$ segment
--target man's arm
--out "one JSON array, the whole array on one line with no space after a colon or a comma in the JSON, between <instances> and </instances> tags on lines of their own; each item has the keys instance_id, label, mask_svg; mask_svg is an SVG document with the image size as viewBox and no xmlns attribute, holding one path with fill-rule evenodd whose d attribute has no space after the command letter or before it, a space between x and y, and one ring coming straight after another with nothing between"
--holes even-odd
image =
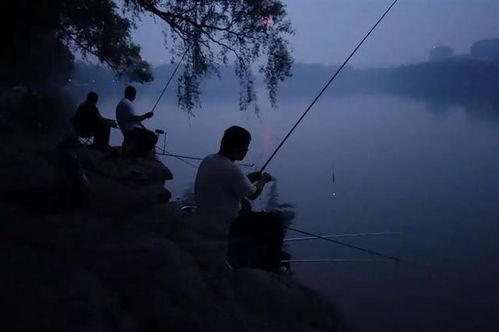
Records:
<instances>
[{"instance_id":1,"label":"man's arm","mask_svg":"<svg viewBox=\"0 0 499 332\"><path fill-rule=\"evenodd\" d=\"M255 182L252 184L256 187L256 191L252 194L246 197L249 198L247 199L254 200L259 197L266 183L270 182L272 178L269 174L264 172L262 175L258 171L258 175L254 173L249 174L248 177L251 181L251 179L259 176L259 179Z\"/></svg>"},{"instance_id":2,"label":"man's arm","mask_svg":"<svg viewBox=\"0 0 499 332\"><path fill-rule=\"evenodd\" d=\"M96 106L96 115L99 120L99 121L103 121L107 122L110 126L114 128L118 128L117 122L114 120L103 117L100 112L98 108Z\"/></svg>"},{"instance_id":3,"label":"man's arm","mask_svg":"<svg viewBox=\"0 0 499 332\"><path fill-rule=\"evenodd\" d=\"M132 121L137 122L141 122L152 117L153 115L153 113L151 112L149 112L142 115L134 115L130 117Z\"/></svg>"}]
</instances>

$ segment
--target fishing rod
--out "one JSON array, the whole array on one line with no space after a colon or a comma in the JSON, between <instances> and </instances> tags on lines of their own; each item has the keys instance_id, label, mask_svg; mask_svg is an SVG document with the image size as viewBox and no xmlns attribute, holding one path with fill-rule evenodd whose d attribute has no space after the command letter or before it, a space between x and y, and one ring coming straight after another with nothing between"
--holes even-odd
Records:
<instances>
[{"instance_id":1,"label":"fishing rod","mask_svg":"<svg viewBox=\"0 0 499 332\"><path fill-rule=\"evenodd\" d=\"M332 77L326 84L301 116L284 138L268 159L265 163L260 170L260 172L263 172L267 166L289 137L306 115L312 108L317 101L338 75L343 69L349 61L362 45L390 11L399 0L394 0L393 2L383 14L376 23L354 49L339 68Z\"/></svg>"},{"instance_id":2,"label":"fishing rod","mask_svg":"<svg viewBox=\"0 0 499 332\"><path fill-rule=\"evenodd\" d=\"M353 262L385 262L385 260L375 259L290 259L288 260L282 260L279 262L284 263L334 263Z\"/></svg>"},{"instance_id":3,"label":"fishing rod","mask_svg":"<svg viewBox=\"0 0 499 332\"><path fill-rule=\"evenodd\" d=\"M192 167L198 169L196 168L200 167L180 157L169 153L166 149L162 148L160 148L157 146L155 147L163 151L157 152L155 152L156 155L169 156L170 156L177 159L182 162Z\"/></svg>"},{"instance_id":4,"label":"fishing rod","mask_svg":"<svg viewBox=\"0 0 499 332\"><path fill-rule=\"evenodd\" d=\"M350 238L355 237L376 236L398 235L403 234L399 232L377 232L375 233L359 233L343 234L331 235L327 235L321 236L324 238ZM286 242L307 241L305 240L315 240L320 239L314 236L310 236L306 237L300 237L284 239L283 241Z\"/></svg>"},{"instance_id":5,"label":"fishing rod","mask_svg":"<svg viewBox=\"0 0 499 332\"><path fill-rule=\"evenodd\" d=\"M178 62L176 67L170 76L166 84L158 98L151 111L151 113L154 113L154 111L159 103L166 90L168 87L174 76L175 75L188 52L190 48L188 47L183 54L179 62Z\"/></svg>"},{"instance_id":6,"label":"fishing rod","mask_svg":"<svg viewBox=\"0 0 499 332\"><path fill-rule=\"evenodd\" d=\"M286 228L292 231L317 238L320 239L339 245L347 247L368 253L372 255L378 256L398 262L403 262L400 258L388 255L371 250L360 247L329 238L318 235L304 231L300 230L287 226Z\"/></svg>"},{"instance_id":7,"label":"fishing rod","mask_svg":"<svg viewBox=\"0 0 499 332\"><path fill-rule=\"evenodd\" d=\"M178 158L194 160L202 161L203 159L204 158L188 156L183 155L173 154L165 150L161 149L164 152L157 153L164 156L166 156ZM240 163L236 163L239 165L246 167L254 167L255 165L254 163L250 164Z\"/></svg>"},{"instance_id":8,"label":"fishing rod","mask_svg":"<svg viewBox=\"0 0 499 332\"><path fill-rule=\"evenodd\" d=\"M173 157L178 159L184 161L183 159L186 159L202 161L203 159L204 158L181 155L170 153L170 152L166 150L166 134L164 130L156 129L155 132L159 138L159 135L164 135L163 147L156 145L155 148L161 152L154 152L159 155ZM255 166L254 162L253 164L238 163L236 164L246 167L253 167ZM197 168L198 166L188 163L189 165Z\"/></svg>"},{"instance_id":9,"label":"fishing rod","mask_svg":"<svg viewBox=\"0 0 499 332\"><path fill-rule=\"evenodd\" d=\"M157 146L155 147L160 150L160 152L156 152L157 155L165 156L183 160L184 159L197 160L202 162L203 158L197 157L189 156L174 154L169 152L165 149L161 147ZM245 167L254 167L255 165L254 163L250 164L240 163L236 163L239 165ZM196 167L198 166L192 165Z\"/></svg>"}]
</instances>

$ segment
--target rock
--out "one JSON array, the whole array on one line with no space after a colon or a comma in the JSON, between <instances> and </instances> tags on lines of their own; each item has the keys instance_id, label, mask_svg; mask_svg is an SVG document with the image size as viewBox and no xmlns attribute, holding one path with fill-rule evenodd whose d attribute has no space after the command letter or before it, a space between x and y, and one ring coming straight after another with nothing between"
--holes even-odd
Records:
<instances>
[{"instance_id":1,"label":"rock","mask_svg":"<svg viewBox=\"0 0 499 332\"><path fill-rule=\"evenodd\" d=\"M21 192L27 193L41 191L51 187L55 184L58 171L54 165L46 158L42 155L32 154L22 154L12 150L10 153L2 153L2 161L0 165L0 191L6 195L10 193Z\"/></svg>"},{"instance_id":2,"label":"rock","mask_svg":"<svg viewBox=\"0 0 499 332\"><path fill-rule=\"evenodd\" d=\"M110 154L107 152L103 152L89 148L82 148L77 150L78 157L82 162L85 168L93 171L110 178L129 184L146 185L163 183L173 179L173 175L169 169L162 163L158 160L151 159L149 160L132 160L119 158L116 154Z\"/></svg>"},{"instance_id":3,"label":"rock","mask_svg":"<svg viewBox=\"0 0 499 332\"><path fill-rule=\"evenodd\" d=\"M24 206L31 211L58 211L77 208L84 200L86 185L81 168L76 159L62 151L55 150L49 151L4 151L0 151L0 198L6 201L15 202Z\"/></svg>"},{"instance_id":4,"label":"rock","mask_svg":"<svg viewBox=\"0 0 499 332\"><path fill-rule=\"evenodd\" d=\"M212 307L211 297L202 277L192 258L176 246L173 242L145 235L137 238L127 244L127 248L117 251L108 259L100 274L105 275L108 283L115 293L119 294L120 300L124 307L138 318L140 331L210 331Z\"/></svg>"},{"instance_id":5,"label":"rock","mask_svg":"<svg viewBox=\"0 0 499 332\"><path fill-rule=\"evenodd\" d=\"M342 326L334 307L292 279L261 271L248 269L230 271L225 264L226 238L208 240L193 229L207 220L196 220L195 216L185 217L177 204L165 202L172 196L163 186L172 176L168 169L157 160L129 161L98 151L61 146L60 150L38 151L0 149L0 166L0 246L0 282L3 287L0 303L3 309L2 331L98 331L103 332L210 331L340 331ZM69 204L75 200L85 202L84 208Z\"/></svg>"},{"instance_id":6,"label":"rock","mask_svg":"<svg viewBox=\"0 0 499 332\"><path fill-rule=\"evenodd\" d=\"M16 217L1 224L0 281L5 288L0 299L0 305L8 310L4 316L3 326L17 326L17 331L122 331L126 332L159 331L341 331L341 322L334 308L315 294L288 277L252 269L230 271L223 263L223 242L207 242L190 234L190 238L182 232L181 213L169 205L159 205L132 216L108 217L97 217L82 210L80 215L61 215L31 216L18 212Z\"/></svg>"},{"instance_id":7,"label":"rock","mask_svg":"<svg viewBox=\"0 0 499 332\"><path fill-rule=\"evenodd\" d=\"M48 150L11 149L7 146L0 149L0 199L21 204L31 211L54 211L72 210L82 208L92 208L95 212L99 210L109 215L115 213L119 214L134 213L139 210L155 204L164 204L170 200L171 194L164 186L164 181L174 178L169 169L159 161L153 160L132 161L124 160L110 154L87 148L64 148Z\"/></svg>"},{"instance_id":8,"label":"rock","mask_svg":"<svg viewBox=\"0 0 499 332\"><path fill-rule=\"evenodd\" d=\"M116 329L122 331L132 331L130 321L127 316L119 307L112 294L107 291L99 279L86 271L76 268L48 255L21 246L2 250L0 262L2 273L0 277L3 288L0 300L3 310L2 331L9 331L112 331Z\"/></svg>"},{"instance_id":9,"label":"rock","mask_svg":"<svg viewBox=\"0 0 499 332\"><path fill-rule=\"evenodd\" d=\"M341 320L333 306L322 299L316 294L302 286L290 277L286 277L256 269L241 269L237 271L233 282L236 290L236 301L244 314L242 314L250 331L343 331Z\"/></svg>"}]
</instances>

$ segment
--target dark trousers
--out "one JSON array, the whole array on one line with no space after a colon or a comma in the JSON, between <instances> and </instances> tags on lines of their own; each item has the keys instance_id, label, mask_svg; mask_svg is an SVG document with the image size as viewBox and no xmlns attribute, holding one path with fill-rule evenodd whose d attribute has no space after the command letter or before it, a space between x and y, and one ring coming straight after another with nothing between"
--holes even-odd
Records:
<instances>
[{"instance_id":1,"label":"dark trousers","mask_svg":"<svg viewBox=\"0 0 499 332\"><path fill-rule=\"evenodd\" d=\"M107 148L109 145L111 126L107 121L99 121L99 122L96 126L94 132L94 146L97 148Z\"/></svg>"},{"instance_id":2,"label":"dark trousers","mask_svg":"<svg viewBox=\"0 0 499 332\"><path fill-rule=\"evenodd\" d=\"M153 151L158 139L155 133L151 131L144 128L136 128L130 131L129 131L124 134L123 151L124 155L129 158L135 158L140 157L145 158L150 156Z\"/></svg>"},{"instance_id":3,"label":"dark trousers","mask_svg":"<svg viewBox=\"0 0 499 332\"><path fill-rule=\"evenodd\" d=\"M111 126L107 120L103 119L99 119L94 122L86 124L77 129L77 134L82 137L94 137L94 141L93 146L97 148L107 148L109 144L110 134L111 130Z\"/></svg>"}]
</instances>

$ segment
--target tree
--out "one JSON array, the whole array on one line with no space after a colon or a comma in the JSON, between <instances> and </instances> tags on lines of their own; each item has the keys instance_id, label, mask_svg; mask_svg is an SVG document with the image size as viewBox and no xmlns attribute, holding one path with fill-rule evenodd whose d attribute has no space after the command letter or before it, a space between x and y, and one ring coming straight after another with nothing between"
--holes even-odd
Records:
<instances>
[{"instance_id":1,"label":"tree","mask_svg":"<svg viewBox=\"0 0 499 332\"><path fill-rule=\"evenodd\" d=\"M206 76L219 73L219 67L233 61L236 73L241 83L240 106L244 109L255 99L254 84L251 67L261 56L267 59L258 69L264 75L271 102L275 104L278 83L290 75L292 61L286 37L294 31L286 17L285 7L280 0L121 0L88 0L84 1L74 0L8 0L2 3L4 13L16 18L15 29L17 34L24 35L23 40L6 36L13 46L2 68L11 68L7 64L18 63L18 68L35 67L39 64L28 56L22 59L16 58L17 54L28 54L26 46L43 34L50 35L56 47L92 55L115 71L118 75L126 77L131 81L144 82L152 80L150 65L141 59L139 46L133 43L130 32L145 14L165 22L169 28L165 32L165 40L172 55L172 62L178 62L185 53L184 70L179 79L178 97L180 106L189 112L199 104L200 80ZM30 80L30 70L14 70L4 77L9 82Z\"/></svg>"},{"instance_id":2,"label":"tree","mask_svg":"<svg viewBox=\"0 0 499 332\"><path fill-rule=\"evenodd\" d=\"M152 77L149 65L140 58L140 47L132 43L130 36L132 23L119 15L117 6L110 0L90 0L86 1L66 0L18 0L14 1L2 1L0 10L4 16L1 29L2 41L6 44L2 51L2 61L0 65L2 75L1 80L2 85L10 85L19 84L31 86L42 85L48 82L67 82L74 58L71 52L77 50L85 55L92 54L115 71L119 75L126 75L132 80L140 82L150 81Z\"/></svg>"},{"instance_id":3,"label":"tree","mask_svg":"<svg viewBox=\"0 0 499 332\"><path fill-rule=\"evenodd\" d=\"M265 55L268 61L258 69L264 74L270 98L274 105L276 101L276 94L278 82L289 76L292 60L285 37L293 32L290 23L286 19L285 7L280 0L172 0L168 1L146 0L125 0L125 5L136 17L145 14L153 15L167 23L169 27L168 35L173 41L172 51L176 54L178 59L183 52L187 52L185 70L180 79L179 91L180 105L189 110L198 102L200 78L211 73L218 73L217 63L227 64L231 56L234 61L236 73L241 80L242 90L240 97L240 105L243 109L255 98L251 66L260 56Z\"/></svg>"}]
</instances>

